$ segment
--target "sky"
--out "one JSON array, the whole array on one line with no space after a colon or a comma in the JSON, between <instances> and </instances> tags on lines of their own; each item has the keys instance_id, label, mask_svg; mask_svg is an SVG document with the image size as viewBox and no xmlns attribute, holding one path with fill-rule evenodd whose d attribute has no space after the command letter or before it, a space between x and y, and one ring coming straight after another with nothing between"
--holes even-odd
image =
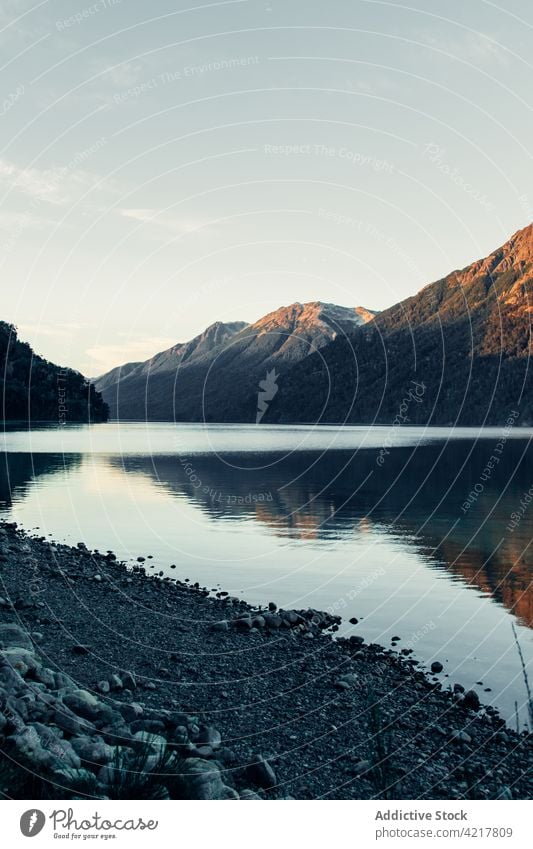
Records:
<instances>
[{"instance_id":1,"label":"sky","mask_svg":"<svg viewBox=\"0 0 533 849\"><path fill-rule=\"evenodd\" d=\"M231 0L207 3L190 0L3 0L0 9L0 319L16 324L22 337L46 358L94 377L123 362L144 359L173 344L190 339L214 321L253 320L285 304L317 300L381 310L414 293L428 283L487 254L533 220L532 115L533 8L528 0L413 0L406 4L392 0Z\"/></svg>"}]
</instances>

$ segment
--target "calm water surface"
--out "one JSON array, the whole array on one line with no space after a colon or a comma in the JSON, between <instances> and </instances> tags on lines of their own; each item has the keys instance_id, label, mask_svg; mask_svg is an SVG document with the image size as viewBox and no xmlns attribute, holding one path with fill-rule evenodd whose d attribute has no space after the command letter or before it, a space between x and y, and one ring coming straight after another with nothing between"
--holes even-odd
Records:
<instances>
[{"instance_id":1,"label":"calm water surface","mask_svg":"<svg viewBox=\"0 0 533 849\"><path fill-rule=\"evenodd\" d=\"M23 525L67 542L85 541L90 547L114 551L125 560L152 554L154 568L263 603L273 600L284 606L328 608L343 615L346 630L387 645L394 635L402 637L397 649L408 646L422 662L440 659L445 667L444 684L457 681L477 689L482 700L498 705L506 717L514 717L516 701L522 723L526 717L526 694L511 626L514 622L527 664L533 664L533 507L527 494L533 485L533 432L517 428L511 433L496 429L281 427L111 424L58 429L14 430L1 434L0 513ZM353 615L360 620L356 627L347 622Z\"/></svg>"}]
</instances>

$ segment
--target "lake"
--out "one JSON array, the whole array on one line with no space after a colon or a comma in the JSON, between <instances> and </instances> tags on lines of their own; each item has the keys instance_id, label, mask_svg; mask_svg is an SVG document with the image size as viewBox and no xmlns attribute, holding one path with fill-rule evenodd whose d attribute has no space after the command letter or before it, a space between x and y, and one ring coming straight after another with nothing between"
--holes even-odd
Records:
<instances>
[{"instance_id":1,"label":"lake","mask_svg":"<svg viewBox=\"0 0 533 849\"><path fill-rule=\"evenodd\" d=\"M345 621L341 633L358 633L370 641L390 646L392 637L400 636L396 651L408 647L425 666L439 659L445 666L440 679L444 686L457 681L478 691L481 700L496 705L514 725L517 705L521 725L527 719L526 692L512 629L514 623L527 665L533 662L533 503L533 431L523 428L496 429L190 425L112 424L5 430L0 437L3 456L0 474L0 515L57 540L115 552L120 559L133 562L141 554L155 571L221 589L255 603L274 601L284 607L315 607L339 613Z\"/></svg>"}]
</instances>

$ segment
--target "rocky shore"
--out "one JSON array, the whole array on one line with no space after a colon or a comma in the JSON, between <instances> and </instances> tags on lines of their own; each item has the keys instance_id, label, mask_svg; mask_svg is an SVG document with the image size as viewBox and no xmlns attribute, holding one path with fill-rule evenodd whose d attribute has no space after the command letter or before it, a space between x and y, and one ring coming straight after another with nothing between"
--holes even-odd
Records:
<instances>
[{"instance_id":1,"label":"rocky shore","mask_svg":"<svg viewBox=\"0 0 533 849\"><path fill-rule=\"evenodd\" d=\"M142 557L133 569L117 561L115 556L52 543L42 537L30 537L13 524L1 523L0 532L0 791L3 798L47 798L350 799L388 798L393 799L532 798L532 736L509 729L493 707L481 705L477 694L445 679L422 671L410 656L365 643L354 628L350 638L334 639L339 619L315 610L283 611L272 602L266 611L216 591L149 572Z\"/></svg>"}]
</instances>

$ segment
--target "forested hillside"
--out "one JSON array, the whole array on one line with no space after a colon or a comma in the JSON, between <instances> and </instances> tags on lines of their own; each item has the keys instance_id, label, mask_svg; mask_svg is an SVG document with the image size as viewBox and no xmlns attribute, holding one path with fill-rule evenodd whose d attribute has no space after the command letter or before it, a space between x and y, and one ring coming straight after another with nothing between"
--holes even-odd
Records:
<instances>
[{"instance_id":1,"label":"forested hillside","mask_svg":"<svg viewBox=\"0 0 533 849\"><path fill-rule=\"evenodd\" d=\"M79 373L70 369L64 369L47 361L34 353L29 344L19 341L16 329L9 324L0 321L0 381L1 415L5 421L48 421L62 424L71 422L106 421L108 417L108 409L101 396L89 382Z\"/></svg>"}]
</instances>

